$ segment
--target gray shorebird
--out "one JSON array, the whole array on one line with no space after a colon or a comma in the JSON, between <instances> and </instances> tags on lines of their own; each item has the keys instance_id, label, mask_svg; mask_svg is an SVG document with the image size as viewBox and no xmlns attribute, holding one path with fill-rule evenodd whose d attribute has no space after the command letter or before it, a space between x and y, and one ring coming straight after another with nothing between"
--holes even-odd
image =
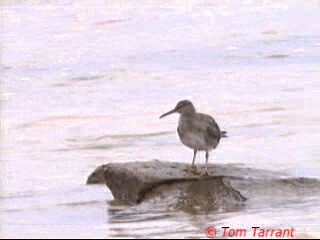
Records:
<instances>
[{"instance_id":1,"label":"gray shorebird","mask_svg":"<svg viewBox=\"0 0 320 240\"><path fill-rule=\"evenodd\" d=\"M191 101L187 100L179 101L174 109L160 116L162 118L168 115L175 113L179 113L180 115L177 131L180 139L183 144L188 147L194 150L194 154L191 167L187 170L190 172L197 173L197 169L195 163L196 155L198 151L205 151L206 155L206 164L205 171L200 175L209 175L208 166L209 152L217 147L221 138L226 136L226 131L220 131L220 129L214 118L206 114L200 113L197 112Z\"/></svg>"}]
</instances>

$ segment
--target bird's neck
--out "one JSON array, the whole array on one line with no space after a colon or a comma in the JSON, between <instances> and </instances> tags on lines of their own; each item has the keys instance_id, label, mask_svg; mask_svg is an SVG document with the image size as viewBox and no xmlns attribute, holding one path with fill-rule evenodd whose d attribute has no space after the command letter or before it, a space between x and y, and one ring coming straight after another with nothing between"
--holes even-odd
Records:
<instances>
[{"instance_id":1,"label":"bird's neck","mask_svg":"<svg viewBox=\"0 0 320 240\"><path fill-rule=\"evenodd\" d=\"M195 109L190 109L190 110L182 112L181 115L181 117L193 117L196 113Z\"/></svg>"}]
</instances>

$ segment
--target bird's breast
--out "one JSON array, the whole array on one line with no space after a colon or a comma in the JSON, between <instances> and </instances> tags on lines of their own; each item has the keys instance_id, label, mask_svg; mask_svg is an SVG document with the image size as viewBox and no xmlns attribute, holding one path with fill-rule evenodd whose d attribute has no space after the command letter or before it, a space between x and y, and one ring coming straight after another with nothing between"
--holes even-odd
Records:
<instances>
[{"instance_id":1,"label":"bird's breast","mask_svg":"<svg viewBox=\"0 0 320 240\"><path fill-rule=\"evenodd\" d=\"M184 121L180 119L179 124L177 131L180 139L183 144L188 147L197 150L209 150L210 148L207 143L206 140L205 132L200 129L198 129L194 126L190 122Z\"/></svg>"}]
</instances>

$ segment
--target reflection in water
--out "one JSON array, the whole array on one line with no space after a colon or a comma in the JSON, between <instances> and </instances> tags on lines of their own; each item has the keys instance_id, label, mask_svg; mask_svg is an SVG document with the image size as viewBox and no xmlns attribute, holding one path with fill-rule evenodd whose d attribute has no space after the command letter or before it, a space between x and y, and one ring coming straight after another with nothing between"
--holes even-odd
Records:
<instances>
[{"instance_id":1,"label":"reflection in water","mask_svg":"<svg viewBox=\"0 0 320 240\"><path fill-rule=\"evenodd\" d=\"M289 57L289 55L283 54L271 54L273 55L266 56L266 58L277 59L284 59Z\"/></svg>"},{"instance_id":2,"label":"reflection in water","mask_svg":"<svg viewBox=\"0 0 320 240\"><path fill-rule=\"evenodd\" d=\"M134 134L120 134L105 135L98 137L88 137L84 139L67 139L66 141L73 143L72 145L69 144L67 148L59 149L54 150L56 151L66 151L89 150L105 150L109 149L118 148L130 147L135 143L143 140L147 140L153 137L161 136L165 135L172 134L172 132L160 132L156 133Z\"/></svg>"},{"instance_id":3,"label":"reflection in water","mask_svg":"<svg viewBox=\"0 0 320 240\"><path fill-rule=\"evenodd\" d=\"M129 206L108 204L108 224L111 237L133 237L137 238L165 236L187 236L191 238L195 236L203 236L206 227L210 226L230 226L229 218L238 218L241 215L253 217L249 220L243 223L238 227L243 227L247 229L257 225L254 216L260 214L273 214L291 212L308 208L312 208L319 209L319 206L315 207L314 203L320 199L320 181L316 179L297 178L275 179L269 179L265 174L265 178L262 174L260 179L244 179L236 178L232 180L232 185L235 186L248 196L248 202L233 209L212 209L208 212L198 211L184 211L184 208L179 209L169 207L176 199L169 199L170 192L167 193L167 199L151 199L135 206ZM286 223L289 225L283 225L282 228L290 225L290 223ZM191 191L198 191L194 187ZM222 234L220 229L219 235ZM226 225L221 223L229 223Z\"/></svg>"},{"instance_id":4,"label":"reflection in water","mask_svg":"<svg viewBox=\"0 0 320 240\"><path fill-rule=\"evenodd\" d=\"M70 79L73 81L90 81L95 80L102 79L105 77L103 76L79 76L81 77L77 77Z\"/></svg>"}]
</instances>

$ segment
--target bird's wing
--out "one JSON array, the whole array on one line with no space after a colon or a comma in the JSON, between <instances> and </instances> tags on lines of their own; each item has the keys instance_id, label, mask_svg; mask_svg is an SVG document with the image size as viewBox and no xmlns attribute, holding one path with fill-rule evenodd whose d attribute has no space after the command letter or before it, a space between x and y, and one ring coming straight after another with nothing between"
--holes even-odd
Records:
<instances>
[{"instance_id":1,"label":"bird's wing","mask_svg":"<svg viewBox=\"0 0 320 240\"><path fill-rule=\"evenodd\" d=\"M205 126L208 137L210 137L218 140L219 141L221 137L221 132L219 127L215 120L209 115L204 114L200 114L200 117L206 119L206 121L202 121L202 122L206 122L206 126Z\"/></svg>"},{"instance_id":2,"label":"bird's wing","mask_svg":"<svg viewBox=\"0 0 320 240\"><path fill-rule=\"evenodd\" d=\"M208 134L213 137L219 140L220 140L221 136L221 133L218 125L215 121L211 123L207 128Z\"/></svg>"}]
</instances>

